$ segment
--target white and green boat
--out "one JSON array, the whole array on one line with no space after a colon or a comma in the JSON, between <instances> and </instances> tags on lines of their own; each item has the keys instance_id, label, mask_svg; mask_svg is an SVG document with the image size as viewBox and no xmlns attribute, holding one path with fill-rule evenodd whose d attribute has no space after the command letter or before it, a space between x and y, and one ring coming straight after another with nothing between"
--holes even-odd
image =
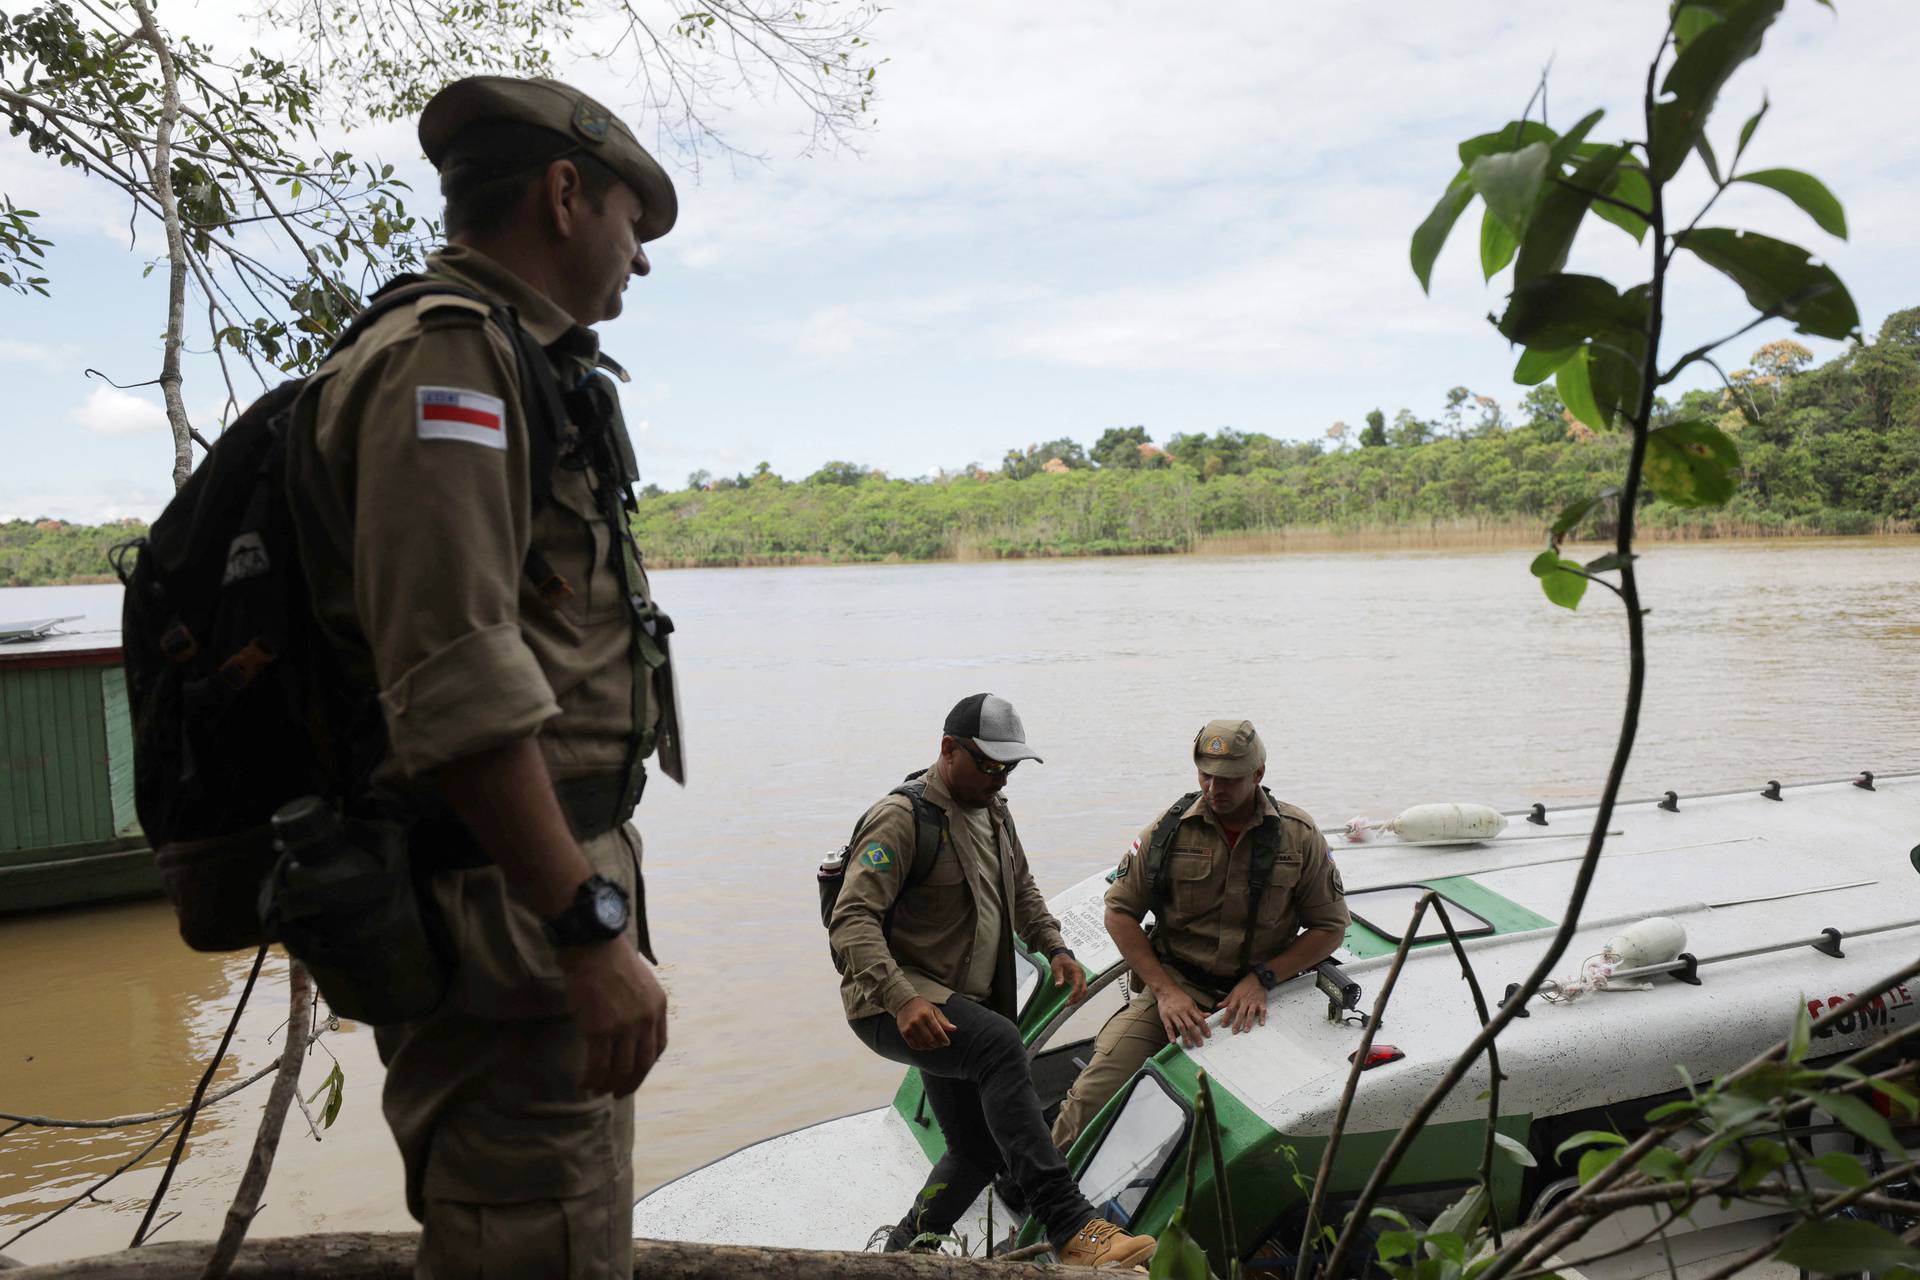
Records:
<instances>
[{"instance_id":1,"label":"white and green boat","mask_svg":"<svg viewBox=\"0 0 1920 1280\"><path fill-rule=\"evenodd\" d=\"M1496 1160L1495 1209L1508 1226L1541 1211L1577 1183L1553 1153L1582 1129L1642 1130L1645 1111L1751 1059L1791 1031L1797 1007L1826 1011L1920 955L1920 774L1912 774L1623 804L1559 978L1570 980L1623 933L1637 940L1685 934L1637 979L1617 965L1609 986L1562 1002L1537 1001L1502 1034L1499 1131L1528 1147L1536 1167ZM1291 1269L1305 1209L1296 1168L1311 1182L1363 1033L1359 1012L1334 1018L1330 999L1313 981L1296 979L1270 993L1268 1023L1244 1035L1217 1034L1195 1051L1171 1045L1147 1063L1076 1141L1068 1159L1087 1199L1135 1232L1161 1229L1179 1203L1199 1070L1207 1071L1218 1106L1238 1237L1252 1271ZM764 1140L651 1191L634 1208L636 1237L857 1250L908 1201L944 1147L912 1070L889 1105ZM1488 999L1495 1004L1544 954L1567 901L1594 811L1536 809L1480 842L1332 842L1356 918L1336 959L1370 1007L1420 893L1440 892ZM1429 915L1374 1039L1403 1055L1364 1071L1336 1161L1328 1213L1337 1222L1401 1125L1480 1026L1458 963ZM1051 1106L1065 1093L1106 1011L1118 1002L1124 970L1100 923L1104 870L1061 894L1051 903L1099 995L1075 1011L1026 964L1020 1021L1038 1089ZM1476 1181L1484 1143L1488 1072L1483 1058L1440 1109L1396 1171L1386 1203L1426 1221ZM1896 988L1857 1016L1815 1018L1812 1059L1853 1051L1920 1016L1920 984ZM1697 1208L1691 1232L1671 1239L1676 1267L1757 1246L1775 1225L1736 1204ZM1606 1219L1580 1248L1587 1255L1629 1241L1655 1221L1644 1209ZM1625 1253L1584 1273L1601 1278L1668 1273L1668 1256L1652 1248ZM1818 1111L1793 1138L1816 1151L1856 1149L1855 1138ZM1196 1193L1202 1243L1216 1247L1211 1178ZM957 1231L987 1239L985 1197ZM1901 1140L1920 1148L1920 1128L1907 1126Z\"/></svg>"}]
</instances>

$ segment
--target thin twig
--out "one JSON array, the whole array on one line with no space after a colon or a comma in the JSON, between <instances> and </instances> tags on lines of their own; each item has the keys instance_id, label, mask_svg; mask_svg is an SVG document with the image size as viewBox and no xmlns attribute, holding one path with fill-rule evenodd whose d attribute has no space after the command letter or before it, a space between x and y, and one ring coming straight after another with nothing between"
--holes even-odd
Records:
<instances>
[{"instance_id":1,"label":"thin twig","mask_svg":"<svg viewBox=\"0 0 1920 1280\"><path fill-rule=\"evenodd\" d=\"M28 1126L44 1128L107 1129L131 1127L184 1115L194 1104L144 1114L115 1117L103 1120L69 1120L50 1117L0 1113L0 1119L18 1122L13 1127ZM197 1104L202 1109L235 1094L273 1073L278 1066L270 1064L242 1080L209 1094Z\"/></svg>"}]
</instances>

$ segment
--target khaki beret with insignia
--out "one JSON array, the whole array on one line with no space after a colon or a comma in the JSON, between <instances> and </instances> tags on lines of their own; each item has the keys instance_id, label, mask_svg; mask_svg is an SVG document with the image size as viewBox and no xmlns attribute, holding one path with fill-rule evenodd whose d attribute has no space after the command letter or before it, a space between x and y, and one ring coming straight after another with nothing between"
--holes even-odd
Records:
<instances>
[{"instance_id":1,"label":"khaki beret with insignia","mask_svg":"<svg viewBox=\"0 0 1920 1280\"><path fill-rule=\"evenodd\" d=\"M419 140L426 156L438 169L461 131L481 121L512 120L544 128L574 141L584 153L596 156L634 190L643 205L638 237L643 243L664 236L677 218L677 197L670 177L617 116L584 93L554 79L474 76L452 82L440 90L424 107L418 125Z\"/></svg>"},{"instance_id":2,"label":"khaki beret with insignia","mask_svg":"<svg viewBox=\"0 0 1920 1280\"><path fill-rule=\"evenodd\" d=\"M1202 772L1222 777L1238 777L1250 775L1262 767L1266 759L1264 746L1250 721L1221 719L1208 722L1196 736L1193 749L1195 763Z\"/></svg>"}]
</instances>

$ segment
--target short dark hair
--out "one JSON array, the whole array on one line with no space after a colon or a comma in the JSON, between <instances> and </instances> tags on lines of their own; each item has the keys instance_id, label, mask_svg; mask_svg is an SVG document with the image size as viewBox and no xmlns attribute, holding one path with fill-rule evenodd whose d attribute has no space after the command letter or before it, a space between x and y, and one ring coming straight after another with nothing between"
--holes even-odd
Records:
<instances>
[{"instance_id":1,"label":"short dark hair","mask_svg":"<svg viewBox=\"0 0 1920 1280\"><path fill-rule=\"evenodd\" d=\"M603 209L608 192L622 180L611 168L576 141L552 130L515 120L487 120L469 126L456 137L441 162L440 185L445 200L444 229L447 235L496 233L506 225L529 189L560 159L572 160L581 175L582 191L597 213Z\"/></svg>"}]
</instances>

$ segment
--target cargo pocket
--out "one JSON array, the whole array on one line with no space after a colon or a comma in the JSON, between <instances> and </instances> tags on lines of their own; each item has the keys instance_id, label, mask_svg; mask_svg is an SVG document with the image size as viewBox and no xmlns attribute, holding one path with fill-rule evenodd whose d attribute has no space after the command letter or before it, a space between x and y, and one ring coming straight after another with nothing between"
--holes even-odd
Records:
<instances>
[{"instance_id":1,"label":"cargo pocket","mask_svg":"<svg viewBox=\"0 0 1920 1280\"><path fill-rule=\"evenodd\" d=\"M544 1199L567 1199L600 1191L620 1178L616 1160L632 1153L615 1151L613 1107L624 1104L605 1096L525 1103L510 1110L481 1099L453 1109L441 1120L434 1133L423 1189L428 1202L450 1201L491 1205L508 1205Z\"/></svg>"},{"instance_id":2,"label":"cargo pocket","mask_svg":"<svg viewBox=\"0 0 1920 1280\"><path fill-rule=\"evenodd\" d=\"M530 1276L563 1277L567 1280L601 1280L631 1269L631 1239L619 1240L614 1229L610 1189L583 1196L512 1204L446 1202L434 1204L419 1254L417 1275L432 1280L447 1277L513 1280Z\"/></svg>"}]
</instances>

